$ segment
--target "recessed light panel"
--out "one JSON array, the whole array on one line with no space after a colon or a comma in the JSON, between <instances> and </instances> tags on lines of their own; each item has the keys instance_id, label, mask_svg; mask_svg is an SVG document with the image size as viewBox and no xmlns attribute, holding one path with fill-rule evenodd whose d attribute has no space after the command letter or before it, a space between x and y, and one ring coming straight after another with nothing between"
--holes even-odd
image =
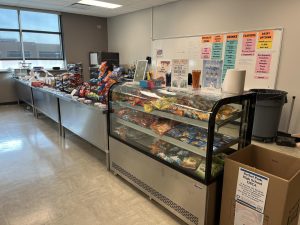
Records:
<instances>
[{"instance_id":1,"label":"recessed light panel","mask_svg":"<svg viewBox=\"0 0 300 225\"><path fill-rule=\"evenodd\" d=\"M121 7L122 5L115 4L101 1L93 0L82 0L77 3L82 4L83 4L87 5L100 7L113 9Z\"/></svg>"}]
</instances>

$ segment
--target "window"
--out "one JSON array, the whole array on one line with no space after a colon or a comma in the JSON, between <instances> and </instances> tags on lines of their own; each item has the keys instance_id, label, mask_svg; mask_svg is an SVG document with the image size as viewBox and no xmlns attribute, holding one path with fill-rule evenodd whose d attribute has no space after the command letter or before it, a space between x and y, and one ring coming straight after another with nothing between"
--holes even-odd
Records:
<instances>
[{"instance_id":1,"label":"window","mask_svg":"<svg viewBox=\"0 0 300 225\"><path fill-rule=\"evenodd\" d=\"M4 9L0 8L0 29L19 29L18 16L17 10L8 9Z\"/></svg>"},{"instance_id":2,"label":"window","mask_svg":"<svg viewBox=\"0 0 300 225\"><path fill-rule=\"evenodd\" d=\"M52 13L38 12L26 10L0 8L0 69L5 69L5 65L13 66L13 62L5 63L5 61L10 61L15 60L15 64L17 65L19 61L23 60L30 61L34 67L37 65L46 67L52 65L56 65L64 68L64 60L60 22L60 16ZM45 65L41 65L44 61Z\"/></svg>"},{"instance_id":3,"label":"window","mask_svg":"<svg viewBox=\"0 0 300 225\"><path fill-rule=\"evenodd\" d=\"M0 59L17 59L22 60L22 51L19 32L11 31L0 31ZM9 52L14 52L14 54L9 54Z\"/></svg>"},{"instance_id":4,"label":"window","mask_svg":"<svg viewBox=\"0 0 300 225\"><path fill-rule=\"evenodd\" d=\"M62 54L60 40L60 35L54 34L35 33L29 32L23 32L23 36L24 50L27 51L31 52L31 58L38 59L44 59L42 58L51 59L62 59ZM40 53L44 53L42 52L52 52L53 54L51 55L49 54L50 57L45 57L45 55Z\"/></svg>"},{"instance_id":5,"label":"window","mask_svg":"<svg viewBox=\"0 0 300 225\"><path fill-rule=\"evenodd\" d=\"M22 25L22 29L25 30L45 31L50 32L60 32L59 17L57 14L53 14L37 12L27 11L21 11L20 14L21 21Z\"/></svg>"}]
</instances>

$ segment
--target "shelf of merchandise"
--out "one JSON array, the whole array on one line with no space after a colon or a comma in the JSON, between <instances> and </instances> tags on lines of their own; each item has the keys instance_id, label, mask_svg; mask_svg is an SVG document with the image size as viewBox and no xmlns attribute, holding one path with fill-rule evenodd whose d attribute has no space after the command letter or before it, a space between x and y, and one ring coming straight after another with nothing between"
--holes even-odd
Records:
<instances>
[{"instance_id":1,"label":"shelf of merchandise","mask_svg":"<svg viewBox=\"0 0 300 225\"><path fill-rule=\"evenodd\" d=\"M199 120L173 114L170 113L157 110L155 110L151 112L146 112L149 114L165 118L173 120L178 122L185 123L190 125L205 128L209 127L208 126L208 121ZM227 124L240 118L242 114L242 111L241 111L233 113L228 119L217 121L216 124L215 129L218 130ZM138 111L146 113L143 107L139 106L133 106L130 104L123 102L118 102L116 105Z\"/></svg>"},{"instance_id":2,"label":"shelf of merchandise","mask_svg":"<svg viewBox=\"0 0 300 225\"><path fill-rule=\"evenodd\" d=\"M125 126L139 131L164 141L177 146L178 147L182 148L199 155L206 157L206 147L205 145L205 149L188 144L171 137L164 135L160 136L150 129L142 127L133 123L124 120L119 118L115 118L116 122ZM233 139L230 143L226 144L221 147L214 150L214 153L218 153L238 143L239 139Z\"/></svg>"}]
</instances>

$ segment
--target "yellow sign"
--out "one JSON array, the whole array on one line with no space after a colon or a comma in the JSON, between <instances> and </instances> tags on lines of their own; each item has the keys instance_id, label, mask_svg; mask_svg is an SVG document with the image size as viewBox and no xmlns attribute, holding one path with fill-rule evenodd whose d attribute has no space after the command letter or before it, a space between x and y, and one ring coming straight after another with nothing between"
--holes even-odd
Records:
<instances>
[{"instance_id":1,"label":"yellow sign","mask_svg":"<svg viewBox=\"0 0 300 225\"><path fill-rule=\"evenodd\" d=\"M273 31L271 30L266 30L268 31L263 31L259 32L258 36L258 40L257 47L259 49L272 49L273 39Z\"/></svg>"}]
</instances>

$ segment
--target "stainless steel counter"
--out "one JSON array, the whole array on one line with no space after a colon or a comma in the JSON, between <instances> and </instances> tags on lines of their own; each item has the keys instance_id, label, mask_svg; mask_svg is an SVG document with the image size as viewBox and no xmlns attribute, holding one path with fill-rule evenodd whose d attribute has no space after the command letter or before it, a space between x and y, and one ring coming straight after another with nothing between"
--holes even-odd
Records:
<instances>
[{"instance_id":1,"label":"stainless steel counter","mask_svg":"<svg viewBox=\"0 0 300 225\"><path fill-rule=\"evenodd\" d=\"M108 141L107 126L107 116L102 109L94 106L81 103L73 99L65 93L49 88L39 88L30 86L29 83L21 80L15 79L17 89L19 98L21 100L32 106L37 113L40 112L58 123L60 133L64 138L65 129L67 129L100 149L106 153L107 165L109 167Z\"/></svg>"},{"instance_id":2,"label":"stainless steel counter","mask_svg":"<svg viewBox=\"0 0 300 225\"><path fill-rule=\"evenodd\" d=\"M34 107L33 101L32 90L31 86L30 86L27 84L18 80L16 80L15 83L16 90L18 101L22 101L31 106Z\"/></svg>"},{"instance_id":3,"label":"stainless steel counter","mask_svg":"<svg viewBox=\"0 0 300 225\"><path fill-rule=\"evenodd\" d=\"M0 104L10 103L17 102L17 94L15 90L15 86L14 82L11 78L12 74L8 71L0 70Z\"/></svg>"},{"instance_id":4,"label":"stainless steel counter","mask_svg":"<svg viewBox=\"0 0 300 225\"><path fill-rule=\"evenodd\" d=\"M75 101L73 101L69 98L63 97L59 97L61 122L62 127L67 129L94 145L103 151L108 154L108 146L107 123L107 116L104 111L98 108L80 103Z\"/></svg>"},{"instance_id":5,"label":"stainless steel counter","mask_svg":"<svg viewBox=\"0 0 300 225\"><path fill-rule=\"evenodd\" d=\"M34 106L36 110L41 112L56 122L60 124L59 105L58 97L51 93L46 92L41 90L38 88L32 88L33 98L34 102Z\"/></svg>"}]
</instances>

